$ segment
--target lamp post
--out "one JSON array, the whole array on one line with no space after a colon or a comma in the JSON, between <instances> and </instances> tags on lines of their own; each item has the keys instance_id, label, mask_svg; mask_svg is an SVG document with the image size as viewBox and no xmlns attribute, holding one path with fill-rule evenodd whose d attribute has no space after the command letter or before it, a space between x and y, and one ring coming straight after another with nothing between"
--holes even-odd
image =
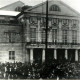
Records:
<instances>
[{"instance_id":1,"label":"lamp post","mask_svg":"<svg viewBox=\"0 0 80 80\"><path fill-rule=\"evenodd\" d=\"M48 0L46 2L46 27L45 32L46 36L45 34L46 37L45 42L45 52L47 55L47 51L48 47L47 45L48 39L47 40L48 37Z\"/></svg>"}]
</instances>

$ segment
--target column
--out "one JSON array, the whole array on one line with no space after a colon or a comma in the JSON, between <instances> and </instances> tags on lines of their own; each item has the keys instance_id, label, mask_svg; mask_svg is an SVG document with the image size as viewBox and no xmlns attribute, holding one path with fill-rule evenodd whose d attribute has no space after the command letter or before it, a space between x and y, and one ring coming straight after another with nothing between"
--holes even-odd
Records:
<instances>
[{"instance_id":1,"label":"column","mask_svg":"<svg viewBox=\"0 0 80 80\"><path fill-rule=\"evenodd\" d=\"M45 62L45 49L43 49L42 54L42 62Z\"/></svg>"},{"instance_id":2,"label":"column","mask_svg":"<svg viewBox=\"0 0 80 80\"><path fill-rule=\"evenodd\" d=\"M54 59L57 59L57 52L55 48L54 51Z\"/></svg>"},{"instance_id":3,"label":"column","mask_svg":"<svg viewBox=\"0 0 80 80\"><path fill-rule=\"evenodd\" d=\"M75 61L78 61L78 50L76 48L75 53Z\"/></svg>"},{"instance_id":4,"label":"column","mask_svg":"<svg viewBox=\"0 0 80 80\"><path fill-rule=\"evenodd\" d=\"M68 59L68 53L66 48L65 53L65 58Z\"/></svg>"},{"instance_id":5,"label":"column","mask_svg":"<svg viewBox=\"0 0 80 80\"><path fill-rule=\"evenodd\" d=\"M38 29L37 33L38 31L37 37L37 41L40 42L41 42L41 33L40 22L40 18L38 16L38 27L37 31Z\"/></svg>"},{"instance_id":6,"label":"column","mask_svg":"<svg viewBox=\"0 0 80 80\"><path fill-rule=\"evenodd\" d=\"M62 42L62 20L59 20L59 28L58 39L59 42Z\"/></svg>"},{"instance_id":7,"label":"column","mask_svg":"<svg viewBox=\"0 0 80 80\"><path fill-rule=\"evenodd\" d=\"M33 49L30 49L30 62L33 63Z\"/></svg>"}]
</instances>

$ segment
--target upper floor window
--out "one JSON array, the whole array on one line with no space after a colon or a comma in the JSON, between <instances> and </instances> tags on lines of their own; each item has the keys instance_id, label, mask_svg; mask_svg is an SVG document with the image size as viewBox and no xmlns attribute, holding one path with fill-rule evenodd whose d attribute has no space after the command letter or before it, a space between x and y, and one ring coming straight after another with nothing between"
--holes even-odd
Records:
<instances>
[{"instance_id":1,"label":"upper floor window","mask_svg":"<svg viewBox=\"0 0 80 80\"><path fill-rule=\"evenodd\" d=\"M67 19L63 19L62 21L62 25L68 25L69 24L69 20Z\"/></svg>"},{"instance_id":2,"label":"upper floor window","mask_svg":"<svg viewBox=\"0 0 80 80\"><path fill-rule=\"evenodd\" d=\"M15 11L17 11L21 12L22 8L22 7L19 6L15 8Z\"/></svg>"},{"instance_id":3,"label":"upper floor window","mask_svg":"<svg viewBox=\"0 0 80 80\"><path fill-rule=\"evenodd\" d=\"M3 33L7 34L6 35L6 39L8 39L8 43L9 42L11 43L16 42L16 34L18 33L13 30L11 30Z\"/></svg>"},{"instance_id":4,"label":"upper floor window","mask_svg":"<svg viewBox=\"0 0 80 80\"><path fill-rule=\"evenodd\" d=\"M45 26L46 24L46 18L44 17L45 18L41 18L41 24Z\"/></svg>"},{"instance_id":5,"label":"upper floor window","mask_svg":"<svg viewBox=\"0 0 80 80\"><path fill-rule=\"evenodd\" d=\"M38 19L37 21L37 17L30 17L30 23L35 23L33 24L37 23Z\"/></svg>"},{"instance_id":6,"label":"upper floor window","mask_svg":"<svg viewBox=\"0 0 80 80\"><path fill-rule=\"evenodd\" d=\"M59 23L59 19L58 18L54 18L53 20L52 18L52 25L53 23L55 27L56 25L57 24Z\"/></svg>"},{"instance_id":7,"label":"upper floor window","mask_svg":"<svg viewBox=\"0 0 80 80\"><path fill-rule=\"evenodd\" d=\"M60 6L54 5L53 4L50 8L50 11L61 11L59 7Z\"/></svg>"},{"instance_id":8,"label":"upper floor window","mask_svg":"<svg viewBox=\"0 0 80 80\"><path fill-rule=\"evenodd\" d=\"M31 42L36 42L36 28L30 28L30 32L31 34L30 33Z\"/></svg>"},{"instance_id":9,"label":"upper floor window","mask_svg":"<svg viewBox=\"0 0 80 80\"><path fill-rule=\"evenodd\" d=\"M77 30L72 30L72 43L77 43Z\"/></svg>"},{"instance_id":10,"label":"upper floor window","mask_svg":"<svg viewBox=\"0 0 80 80\"><path fill-rule=\"evenodd\" d=\"M62 33L62 37L63 43L67 43L68 41L68 30L63 30Z\"/></svg>"},{"instance_id":11,"label":"upper floor window","mask_svg":"<svg viewBox=\"0 0 80 80\"><path fill-rule=\"evenodd\" d=\"M43 29L41 34L42 38L42 42L45 42L46 36L45 35L45 31Z\"/></svg>"},{"instance_id":12,"label":"upper floor window","mask_svg":"<svg viewBox=\"0 0 80 80\"><path fill-rule=\"evenodd\" d=\"M57 42L57 29L53 29L52 32L52 38L53 42Z\"/></svg>"},{"instance_id":13,"label":"upper floor window","mask_svg":"<svg viewBox=\"0 0 80 80\"><path fill-rule=\"evenodd\" d=\"M75 27L78 25L78 21L76 20L72 20L72 26L76 26Z\"/></svg>"}]
</instances>

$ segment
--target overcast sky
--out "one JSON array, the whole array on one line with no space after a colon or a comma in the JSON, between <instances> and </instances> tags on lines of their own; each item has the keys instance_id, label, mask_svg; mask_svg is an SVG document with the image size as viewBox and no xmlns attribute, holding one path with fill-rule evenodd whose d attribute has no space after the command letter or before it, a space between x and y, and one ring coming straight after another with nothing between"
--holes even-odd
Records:
<instances>
[{"instance_id":1,"label":"overcast sky","mask_svg":"<svg viewBox=\"0 0 80 80\"><path fill-rule=\"evenodd\" d=\"M80 0L60 0L64 2L70 6L77 11L80 12ZM25 3L25 5L28 5L33 6L45 1L47 0L20 0L21 1ZM0 0L0 7L2 7L14 2L19 1L19 0Z\"/></svg>"}]
</instances>

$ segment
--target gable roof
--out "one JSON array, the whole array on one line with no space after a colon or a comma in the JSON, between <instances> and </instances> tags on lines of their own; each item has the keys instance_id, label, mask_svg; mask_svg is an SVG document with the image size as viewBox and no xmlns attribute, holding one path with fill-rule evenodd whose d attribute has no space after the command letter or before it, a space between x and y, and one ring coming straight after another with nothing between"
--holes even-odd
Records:
<instances>
[{"instance_id":1,"label":"gable roof","mask_svg":"<svg viewBox=\"0 0 80 80\"><path fill-rule=\"evenodd\" d=\"M15 11L15 8L20 6L20 7L24 6L24 3L20 1L16 1L16 2L10 4L0 8L0 10L4 10L11 11Z\"/></svg>"},{"instance_id":2,"label":"gable roof","mask_svg":"<svg viewBox=\"0 0 80 80\"><path fill-rule=\"evenodd\" d=\"M59 5L60 8L61 8L61 12L55 12L53 11L53 12L51 12L49 11L49 14L56 14L56 15L58 14L58 15L66 15L66 16L80 16L80 13L75 10L69 6L70 6L59 0L52 0L52 1L48 1L48 4L50 8L50 6L55 4ZM29 8L29 9L25 10L25 12L30 11L30 12L46 13L46 9L45 8L46 8L46 2L44 2L32 7L32 8ZM49 9L48 10L49 10Z\"/></svg>"}]
</instances>

